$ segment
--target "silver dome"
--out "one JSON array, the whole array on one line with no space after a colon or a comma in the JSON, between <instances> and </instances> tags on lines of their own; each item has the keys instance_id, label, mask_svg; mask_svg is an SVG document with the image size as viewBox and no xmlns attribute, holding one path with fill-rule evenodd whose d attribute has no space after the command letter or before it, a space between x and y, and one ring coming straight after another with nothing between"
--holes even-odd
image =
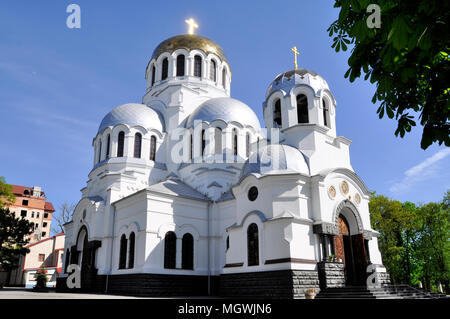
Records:
<instances>
[{"instance_id":1,"label":"silver dome","mask_svg":"<svg viewBox=\"0 0 450 319\"><path fill-rule=\"evenodd\" d=\"M117 107L110 111L103 119L99 127L99 133L109 126L115 127L113 126L120 124L125 124L129 126L141 126L147 129L155 129L161 132L163 132L164 123L163 119L159 113L146 105L143 104L129 103Z\"/></svg>"},{"instance_id":2,"label":"silver dome","mask_svg":"<svg viewBox=\"0 0 450 319\"><path fill-rule=\"evenodd\" d=\"M316 92L322 88L328 88L327 82L319 75L316 72L302 68L300 69L288 71L278 75L271 84L267 90L266 95L266 99L274 92L279 90L283 90L288 93L290 89L300 84L305 84L311 86Z\"/></svg>"},{"instance_id":3,"label":"silver dome","mask_svg":"<svg viewBox=\"0 0 450 319\"><path fill-rule=\"evenodd\" d=\"M232 98L224 97L222 98L213 98L206 101L196 108L196 109L189 117L186 123L186 127L192 127L195 121L205 121L210 123L215 120L220 119L228 123L234 121L246 126L247 125L252 127L259 132L261 128L259 120L253 110L248 106L242 102Z\"/></svg>"},{"instance_id":4,"label":"silver dome","mask_svg":"<svg viewBox=\"0 0 450 319\"><path fill-rule=\"evenodd\" d=\"M242 173L242 178L252 173L260 174L260 175L280 173L301 173L306 175L310 175L309 167L303 154L297 149L291 146L278 144L271 144L264 146L256 153L251 154L249 158L244 165Z\"/></svg>"}]
</instances>

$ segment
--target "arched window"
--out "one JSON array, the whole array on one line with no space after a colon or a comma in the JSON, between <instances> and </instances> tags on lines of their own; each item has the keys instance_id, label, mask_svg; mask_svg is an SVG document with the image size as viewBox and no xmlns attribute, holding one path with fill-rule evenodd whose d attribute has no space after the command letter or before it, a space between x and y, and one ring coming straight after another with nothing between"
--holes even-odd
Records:
<instances>
[{"instance_id":1,"label":"arched window","mask_svg":"<svg viewBox=\"0 0 450 319\"><path fill-rule=\"evenodd\" d=\"M155 82L155 77L156 69L154 65L153 64L152 69L151 82L151 86L153 86Z\"/></svg>"},{"instance_id":2,"label":"arched window","mask_svg":"<svg viewBox=\"0 0 450 319\"><path fill-rule=\"evenodd\" d=\"M183 236L182 241L182 269L188 269L193 270L193 260L194 254L193 237L191 234L187 233Z\"/></svg>"},{"instance_id":3,"label":"arched window","mask_svg":"<svg viewBox=\"0 0 450 319\"><path fill-rule=\"evenodd\" d=\"M222 85L225 89L226 87L226 74L227 72L225 66L222 71Z\"/></svg>"},{"instance_id":4,"label":"arched window","mask_svg":"<svg viewBox=\"0 0 450 319\"><path fill-rule=\"evenodd\" d=\"M214 81L215 83L216 81L216 66L217 68L215 60L211 60L210 63L210 80Z\"/></svg>"},{"instance_id":5,"label":"arched window","mask_svg":"<svg viewBox=\"0 0 450 319\"><path fill-rule=\"evenodd\" d=\"M250 151L250 135L247 131L246 136L246 157L249 157Z\"/></svg>"},{"instance_id":6,"label":"arched window","mask_svg":"<svg viewBox=\"0 0 450 319\"><path fill-rule=\"evenodd\" d=\"M199 77L203 76L202 75L202 57L198 55L197 54L194 58L194 76Z\"/></svg>"},{"instance_id":7,"label":"arched window","mask_svg":"<svg viewBox=\"0 0 450 319\"><path fill-rule=\"evenodd\" d=\"M223 153L222 148L222 130L220 127L216 127L218 128L215 128L215 135L214 140L215 138L215 154L221 154Z\"/></svg>"},{"instance_id":8,"label":"arched window","mask_svg":"<svg viewBox=\"0 0 450 319\"><path fill-rule=\"evenodd\" d=\"M150 160L155 161L156 153L156 137L152 135L151 137L150 144Z\"/></svg>"},{"instance_id":9,"label":"arched window","mask_svg":"<svg viewBox=\"0 0 450 319\"><path fill-rule=\"evenodd\" d=\"M233 151L233 155L237 156L238 154L238 138L236 129L233 129L232 134L232 140L233 146L232 144Z\"/></svg>"},{"instance_id":10,"label":"arched window","mask_svg":"<svg viewBox=\"0 0 450 319\"><path fill-rule=\"evenodd\" d=\"M121 131L118 136L118 142L117 157L123 157L124 153L124 145L125 133L122 131Z\"/></svg>"},{"instance_id":11,"label":"arched window","mask_svg":"<svg viewBox=\"0 0 450 319\"><path fill-rule=\"evenodd\" d=\"M301 94L297 96L297 109L298 123L309 123L308 112L308 104L307 97L303 94Z\"/></svg>"},{"instance_id":12,"label":"arched window","mask_svg":"<svg viewBox=\"0 0 450 319\"><path fill-rule=\"evenodd\" d=\"M281 101L282 100L278 99L275 101L273 115L273 120L274 122L273 127L279 128L282 126L281 107Z\"/></svg>"},{"instance_id":13,"label":"arched window","mask_svg":"<svg viewBox=\"0 0 450 319\"><path fill-rule=\"evenodd\" d=\"M134 157L136 158L140 158L141 156L142 137L143 136L139 133L136 133L135 135L134 144Z\"/></svg>"},{"instance_id":14,"label":"arched window","mask_svg":"<svg viewBox=\"0 0 450 319\"><path fill-rule=\"evenodd\" d=\"M204 156L206 144L205 130L203 129L201 133L201 156Z\"/></svg>"},{"instance_id":15,"label":"arched window","mask_svg":"<svg viewBox=\"0 0 450 319\"><path fill-rule=\"evenodd\" d=\"M327 127L331 128L331 125L329 115L329 109L327 103L326 104L325 99L322 100L323 106L323 113L324 125Z\"/></svg>"},{"instance_id":16,"label":"arched window","mask_svg":"<svg viewBox=\"0 0 450 319\"><path fill-rule=\"evenodd\" d=\"M99 144L98 155L98 162L102 161L101 160L101 157L102 153L101 155L102 149L102 143L100 140Z\"/></svg>"},{"instance_id":17,"label":"arched window","mask_svg":"<svg viewBox=\"0 0 450 319\"><path fill-rule=\"evenodd\" d=\"M124 233L121 237L120 242L119 262L119 269L124 269L126 268L126 264L127 246L127 240L125 235Z\"/></svg>"},{"instance_id":18,"label":"arched window","mask_svg":"<svg viewBox=\"0 0 450 319\"><path fill-rule=\"evenodd\" d=\"M130 235L129 240L129 253L128 268L134 268L134 264L135 248L135 235L133 231Z\"/></svg>"},{"instance_id":19,"label":"arched window","mask_svg":"<svg viewBox=\"0 0 450 319\"><path fill-rule=\"evenodd\" d=\"M173 269L177 268L176 267L176 236L174 232L170 231L166 233L164 241L164 268Z\"/></svg>"},{"instance_id":20,"label":"arched window","mask_svg":"<svg viewBox=\"0 0 450 319\"><path fill-rule=\"evenodd\" d=\"M247 238L248 266L260 265L259 264L259 252L258 231L258 226L254 223L253 223L248 227L247 232Z\"/></svg>"},{"instance_id":21,"label":"arched window","mask_svg":"<svg viewBox=\"0 0 450 319\"><path fill-rule=\"evenodd\" d=\"M161 80L163 80L167 79L168 75L168 58L164 58L162 62L162 69Z\"/></svg>"},{"instance_id":22,"label":"arched window","mask_svg":"<svg viewBox=\"0 0 450 319\"><path fill-rule=\"evenodd\" d=\"M184 76L185 74L185 55L181 54L177 56L177 67L176 76Z\"/></svg>"},{"instance_id":23,"label":"arched window","mask_svg":"<svg viewBox=\"0 0 450 319\"><path fill-rule=\"evenodd\" d=\"M106 153L106 158L109 158L110 154L110 134L108 134L107 138Z\"/></svg>"}]
</instances>

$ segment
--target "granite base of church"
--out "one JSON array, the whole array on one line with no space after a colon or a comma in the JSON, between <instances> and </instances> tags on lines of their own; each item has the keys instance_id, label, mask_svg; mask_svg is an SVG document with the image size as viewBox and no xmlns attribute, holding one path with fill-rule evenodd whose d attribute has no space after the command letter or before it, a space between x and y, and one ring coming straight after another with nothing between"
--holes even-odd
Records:
<instances>
[{"instance_id":1,"label":"granite base of church","mask_svg":"<svg viewBox=\"0 0 450 319\"><path fill-rule=\"evenodd\" d=\"M208 295L208 276L165 275L161 274L126 274L124 275L98 275L87 282L82 279L81 284L81 289L69 289L66 284L66 278L57 278L57 292L103 293L120 295L149 297L192 296L204 296ZM217 293L218 282L218 278L210 277L210 285L212 294Z\"/></svg>"},{"instance_id":2,"label":"granite base of church","mask_svg":"<svg viewBox=\"0 0 450 319\"><path fill-rule=\"evenodd\" d=\"M309 288L314 288L318 293L319 289L319 280L317 271L313 270L284 270L280 271L273 271L245 273L227 274L220 276L220 291L219 293L221 297L240 298L279 298L288 299L305 297L305 290Z\"/></svg>"},{"instance_id":3,"label":"granite base of church","mask_svg":"<svg viewBox=\"0 0 450 319\"><path fill-rule=\"evenodd\" d=\"M318 263L318 267L320 283L320 289L332 288L336 288L343 287L346 285L344 265L342 262L330 262L324 261Z\"/></svg>"}]
</instances>

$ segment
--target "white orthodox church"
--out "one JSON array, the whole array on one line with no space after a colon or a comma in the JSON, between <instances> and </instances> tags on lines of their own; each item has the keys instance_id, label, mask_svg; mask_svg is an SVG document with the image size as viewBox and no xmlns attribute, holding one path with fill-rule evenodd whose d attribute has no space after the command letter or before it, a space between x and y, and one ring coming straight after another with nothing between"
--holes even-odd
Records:
<instances>
[{"instance_id":1,"label":"white orthodox church","mask_svg":"<svg viewBox=\"0 0 450 319\"><path fill-rule=\"evenodd\" d=\"M94 158L87 185L81 190L82 196L74 211L73 220L65 225L66 232L63 270L58 280L58 289L66 292L69 264L79 264L81 271L81 290L146 296L201 295L301 298L307 288L323 289L351 285L366 285L368 265L380 283L390 279L383 266L377 242L378 233L371 228L368 201L371 193L352 168L349 151L351 140L337 135L336 120L337 110L336 101L324 78L310 70L297 68L277 75L266 91L263 106L265 131L252 109L242 102L230 97L232 74L231 67L222 48L210 39L196 34L185 34L169 38L156 47L146 69L146 90L141 104L131 103L113 108L103 119L93 140Z\"/></svg>"}]
</instances>

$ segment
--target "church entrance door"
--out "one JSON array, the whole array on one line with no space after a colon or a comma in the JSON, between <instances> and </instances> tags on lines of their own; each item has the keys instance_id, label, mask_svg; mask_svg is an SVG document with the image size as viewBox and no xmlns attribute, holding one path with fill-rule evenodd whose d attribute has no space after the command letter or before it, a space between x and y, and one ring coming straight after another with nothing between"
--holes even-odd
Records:
<instances>
[{"instance_id":1,"label":"church entrance door","mask_svg":"<svg viewBox=\"0 0 450 319\"><path fill-rule=\"evenodd\" d=\"M339 235L335 236L335 248L336 258L344 263L346 285L364 285L365 279L366 261L363 235L359 234L351 235L349 224L346 218L341 214L338 218L338 223Z\"/></svg>"}]
</instances>

